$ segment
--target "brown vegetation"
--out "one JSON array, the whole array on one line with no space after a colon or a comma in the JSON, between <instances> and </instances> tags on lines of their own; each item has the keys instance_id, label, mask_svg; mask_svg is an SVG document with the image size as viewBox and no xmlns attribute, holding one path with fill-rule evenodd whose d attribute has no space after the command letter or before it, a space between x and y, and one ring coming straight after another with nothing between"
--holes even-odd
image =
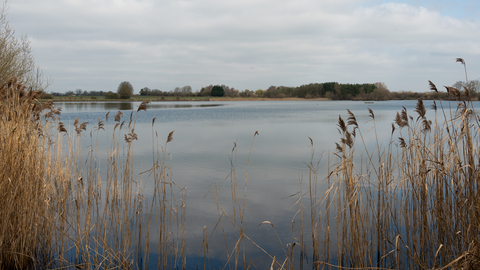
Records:
<instances>
[{"instance_id":1,"label":"brown vegetation","mask_svg":"<svg viewBox=\"0 0 480 270\"><path fill-rule=\"evenodd\" d=\"M480 265L479 241L480 235L479 186L480 182L479 165L480 138L478 132L480 122L469 99L469 88L462 92L452 87L446 87L448 96L456 101L456 109L450 109L451 103L444 107L444 102L434 103L435 119L426 119L427 109L419 99L413 116L405 109L398 113L392 128L391 141L386 145L377 139L377 145L372 149L366 148L362 131L356 120L355 115L350 112L346 123L341 117L337 124L342 137L337 146L336 159L328 177L330 187L312 207L318 215L312 215L312 245L318 269L337 269L341 267L360 269L477 269ZM376 136L376 128L374 124L370 136ZM430 82L431 89L438 93L436 86ZM375 122L374 112L370 110L370 118Z\"/></svg>"},{"instance_id":2,"label":"brown vegetation","mask_svg":"<svg viewBox=\"0 0 480 270\"><path fill-rule=\"evenodd\" d=\"M154 194L152 198L145 198L142 192L141 177L133 174L132 148L136 137L134 119L140 110L145 110L145 104L141 105L135 114L131 113L129 123L121 122L122 114L115 115L116 124L112 132L99 118L87 156L82 156L82 147L80 138L88 123L74 122L74 131L59 121L60 109L56 109L52 103L39 104L37 99L41 92L29 90L15 77L11 77L0 89L0 198L2 205L0 212L0 269L31 268L62 268L69 267L94 268L98 267L107 268L121 267L127 269L148 266L151 232L155 232L154 238L158 238L159 267L163 269L185 266L185 219L184 190L175 186L165 160L167 143L173 139L173 131L169 134L163 146L154 139L152 153L153 166L143 174L154 183ZM109 137L106 159L101 159L96 146L100 135Z\"/></svg>"}]
</instances>

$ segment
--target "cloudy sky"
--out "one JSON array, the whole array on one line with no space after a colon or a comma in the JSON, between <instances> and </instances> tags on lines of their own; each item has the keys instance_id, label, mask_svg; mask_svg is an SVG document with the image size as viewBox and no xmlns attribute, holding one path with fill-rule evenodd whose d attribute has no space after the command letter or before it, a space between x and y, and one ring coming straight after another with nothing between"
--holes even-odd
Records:
<instances>
[{"instance_id":1,"label":"cloudy sky","mask_svg":"<svg viewBox=\"0 0 480 270\"><path fill-rule=\"evenodd\" d=\"M480 1L474 0L270 0L14 0L8 2L7 20L18 36L25 35L29 37L37 63L53 82L47 91L64 92L77 89L115 91L121 81L129 81L134 87L136 94L142 87L167 91L190 84L194 91L210 84L224 84L240 90L265 89L272 85L295 86L317 82L363 83L384 82L391 91L428 91L428 79L438 85L450 85L465 78L462 65L454 62L457 57L465 58L470 79L480 79Z\"/></svg>"}]
</instances>

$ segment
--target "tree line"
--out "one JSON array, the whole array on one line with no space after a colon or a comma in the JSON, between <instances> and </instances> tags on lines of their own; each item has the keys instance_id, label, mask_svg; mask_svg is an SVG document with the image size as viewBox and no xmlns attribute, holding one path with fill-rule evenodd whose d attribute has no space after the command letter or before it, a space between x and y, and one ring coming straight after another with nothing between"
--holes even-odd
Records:
<instances>
[{"instance_id":1,"label":"tree line","mask_svg":"<svg viewBox=\"0 0 480 270\"><path fill-rule=\"evenodd\" d=\"M271 86L264 90L263 89L253 90L246 89L242 91L226 85L209 85L204 87L199 91L193 92L190 86L178 87L170 91L163 91L156 89L152 90L146 87L140 90L140 95L151 96L213 96L236 97L284 98L288 98L293 97L309 99L316 98L325 98L335 100L390 100L427 99L449 99L454 98L446 92L448 91L440 92L429 91L423 92L403 91L391 92L384 82L356 84L343 84L336 82L327 82L323 83L311 83L295 87L279 86ZM470 90L470 94L473 99L478 99L480 95L480 80L472 80L467 84L459 80L451 86L463 91L466 87Z\"/></svg>"},{"instance_id":2,"label":"tree line","mask_svg":"<svg viewBox=\"0 0 480 270\"><path fill-rule=\"evenodd\" d=\"M176 88L172 91L163 91L156 89L152 90L146 87L140 90L140 95L151 96L214 96L237 97L255 97L278 98L296 97L303 98L314 98L325 97L333 99L351 99L356 96L361 95L366 98L370 97L381 98L385 95L380 95L380 91L388 91L383 83L369 84L341 84L334 82L328 82L326 83L314 83L297 87L271 86L265 90L259 89L254 91L247 89L243 91L224 85L210 85L203 87L200 91L192 92L190 86L186 86L181 88Z\"/></svg>"},{"instance_id":3,"label":"tree line","mask_svg":"<svg viewBox=\"0 0 480 270\"><path fill-rule=\"evenodd\" d=\"M288 98L292 97L309 99L316 98L325 98L335 100L390 100L395 99L399 100L416 99L448 99L453 98L446 91L442 92L427 91L422 93L409 91L390 92L384 82L356 84L342 84L335 82L326 82L324 83L311 83L295 87L279 86L270 86L266 90L260 89L254 91L247 89L243 91L224 85L209 85L204 87L199 91L193 92L191 86L176 87L172 90L168 91L162 91L158 89L151 89L147 87L142 88L138 93L142 96L179 96L183 97L194 96L241 97L284 98ZM116 92L92 91L87 91L80 89L73 91L68 91L64 94L60 93L43 94L42 98L49 98L48 95L52 96L103 96L107 99L128 99L133 95L134 91L133 87L129 82L125 81L119 84ZM480 80L473 80L468 83L462 81L458 81L451 86L462 91L469 89L471 98L478 99L480 91Z\"/></svg>"}]
</instances>

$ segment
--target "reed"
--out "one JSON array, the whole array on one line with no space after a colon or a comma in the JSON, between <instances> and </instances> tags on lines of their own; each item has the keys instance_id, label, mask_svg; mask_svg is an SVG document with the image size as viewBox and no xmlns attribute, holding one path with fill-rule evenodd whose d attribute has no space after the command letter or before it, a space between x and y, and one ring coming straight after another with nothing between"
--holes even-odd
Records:
<instances>
[{"instance_id":1,"label":"reed","mask_svg":"<svg viewBox=\"0 0 480 270\"><path fill-rule=\"evenodd\" d=\"M448 103L447 109L440 101L440 111L434 101L434 119L427 119L425 107L422 100L418 100L413 114L404 109L397 114L389 143L385 147L378 139L375 147L367 148L363 138L364 135L354 116L349 110L347 122L339 117L338 126L341 137L336 150L334 163L327 179L331 183L327 191L313 208L312 217L316 214L329 217L328 211L333 207L334 221L326 221L322 226L328 228L323 235L311 233L313 250L321 249L320 242L329 243L333 233L338 242L336 248L323 245L324 255L315 260L315 269L474 269L480 268L479 237L480 219L479 202L479 161L480 139L479 134L480 122L469 99L469 89L460 90L446 87L449 94L457 100L454 104ZM370 116L374 124L368 136L376 136L375 117L374 112L370 110ZM431 90L438 91L435 85L430 81ZM317 224L312 223L312 232L317 230ZM335 202L332 206L328 200L329 195Z\"/></svg>"},{"instance_id":2,"label":"reed","mask_svg":"<svg viewBox=\"0 0 480 270\"><path fill-rule=\"evenodd\" d=\"M61 109L48 102L42 105L36 100L41 92L29 90L14 76L0 87L0 167L0 197L2 204L0 211L0 269L51 268L75 267L87 269L112 268L134 269L148 267L150 249L159 253L158 269L184 269L186 264L185 219L185 201L186 189L176 186L172 179L166 148L168 143L173 140L173 131L169 133L164 143L160 144L158 136L153 138L152 167L139 174L134 174L133 148L137 135L135 131L136 117L142 110L146 110L146 103L142 103L136 112L132 112L127 125L120 112L115 117L113 132L104 122L108 122L108 114L94 126L89 135L91 143L84 148L82 139L89 123L79 123L78 117L70 128L60 121ZM154 183L154 195L147 198L143 193L142 178ZM98 152L99 137L107 136L107 153ZM158 239L158 247L151 248L150 239ZM155 126L152 122L152 135Z\"/></svg>"},{"instance_id":3,"label":"reed","mask_svg":"<svg viewBox=\"0 0 480 270\"><path fill-rule=\"evenodd\" d=\"M49 240L41 237L43 233L49 231L48 225L40 226L43 217L48 203L45 199L45 193L43 180L45 176L45 154L35 149L44 147L38 139L39 122L34 120L38 115L38 106L32 101L38 96L40 92L29 91L13 76L0 87L0 94L2 98L0 104L0 168L0 200L2 204L0 211L0 268L13 268L13 266L24 267L31 265L36 257L36 247ZM47 256L50 252L48 248L43 255Z\"/></svg>"}]
</instances>

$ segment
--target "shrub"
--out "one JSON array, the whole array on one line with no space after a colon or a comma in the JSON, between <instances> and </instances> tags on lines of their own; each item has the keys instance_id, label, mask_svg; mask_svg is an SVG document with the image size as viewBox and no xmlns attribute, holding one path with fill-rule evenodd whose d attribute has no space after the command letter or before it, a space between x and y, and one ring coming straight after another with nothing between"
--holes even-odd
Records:
<instances>
[{"instance_id":1,"label":"shrub","mask_svg":"<svg viewBox=\"0 0 480 270\"><path fill-rule=\"evenodd\" d=\"M119 99L120 97L121 96L117 93L115 93L111 91L108 92L104 94L104 95L106 99Z\"/></svg>"},{"instance_id":2,"label":"shrub","mask_svg":"<svg viewBox=\"0 0 480 270\"><path fill-rule=\"evenodd\" d=\"M255 94L259 97L263 97L265 93L265 91L261 89L259 89L255 91Z\"/></svg>"}]
</instances>

